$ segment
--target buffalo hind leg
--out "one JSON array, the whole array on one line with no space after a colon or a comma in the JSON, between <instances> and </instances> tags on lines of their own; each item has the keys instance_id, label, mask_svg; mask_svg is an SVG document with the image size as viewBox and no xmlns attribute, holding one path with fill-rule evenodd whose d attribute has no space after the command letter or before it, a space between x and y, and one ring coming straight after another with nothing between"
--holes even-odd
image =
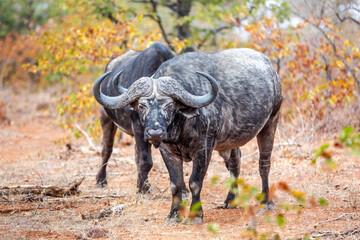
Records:
<instances>
[{"instance_id":1,"label":"buffalo hind leg","mask_svg":"<svg viewBox=\"0 0 360 240\"><path fill-rule=\"evenodd\" d=\"M135 159L137 167L138 174L137 185L138 190L137 195L137 199L139 200L143 197L141 196L149 197L150 189L151 186L148 180L148 175L153 166L153 163L151 153L151 144L143 140L143 135L139 136L138 134L135 134L135 141L136 139L135 148Z\"/></svg>"},{"instance_id":2,"label":"buffalo hind leg","mask_svg":"<svg viewBox=\"0 0 360 240\"><path fill-rule=\"evenodd\" d=\"M240 173L241 161L240 162L241 157L241 153L240 148L234 148L234 149L226 151L219 151L220 156L224 159L226 167L230 172L230 176L235 178L236 179L238 178ZM230 189L227 196L226 200L224 201L223 208L233 208L232 201L233 201L235 197L234 190ZM236 183L234 187L234 189L238 187Z\"/></svg>"},{"instance_id":3,"label":"buffalo hind leg","mask_svg":"<svg viewBox=\"0 0 360 240\"><path fill-rule=\"evenodd\" d=\"M144 140L144 129L141 124L139 117L135 112L131 117L133 120L132 125L132 129L134 133L135 141L135 160L137 167L138 176L137 183L138 192L137 193L137 199L140 200L142 196L149 197L150 187L151 186L148 180L148 175L153 166L153 163L151 153L151 144Z\"/></svg>"},{"instance_id":4,"label":"buffalo hind leg","mask_svg":"<svg viewBox=\"0 0 360 240\"><path fill-rule=\"evenodd\" d=\"M102 164L100 168L96 177L96 182L97 180L96 186L99 188L106 188L107 184L106 169L108 161L112 153L113 149L114 139L116 132L117 128L110 118L107 115L103 107L101 107L100 110L100 121L103 132L102 145Z\"/></svg>"},{"instance_id":5,"label":"buffalo hind leg","mask_svg":"<svg viewBox=\"0 0 360 240\"><path fill-rule=\"evenodd\" d=\"M270 160L274 141L275 133L279 119L280 115L279 111L273 113L264 127L257 136L257 140L260 154L259 163L259 170L262 181L262 193L264 193L264 199L261 203L266 204L265 210L274 210L274 205L273 201L269 197L269 187L268 178L270 170L271 164Z\"/></svg>"}]
</instances>

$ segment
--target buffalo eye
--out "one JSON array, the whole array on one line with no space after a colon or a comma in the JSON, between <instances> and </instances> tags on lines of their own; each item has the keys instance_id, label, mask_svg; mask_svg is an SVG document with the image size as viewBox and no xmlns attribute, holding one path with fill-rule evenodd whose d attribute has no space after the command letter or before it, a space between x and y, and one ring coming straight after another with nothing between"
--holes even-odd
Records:
<instances>
[{"instance_id":1,"label":"buffalo eye","mask_svg":"<svg viewBox=\"0 0 360 240\"><path fill-rule=\"evenodd\" d=\"M147 107L146 105L139 103L137 107L137 111L139 114L141 122L144 123L145 121L145 114Z\"/></svg>"},{"instance_id":2,"label":"buffalo eye","mask_svg":"<svg viewBox=\"0 0 360 240\"><path fill-rule=\"evenodd\" d=\"M166 105L163 107L163 109L165 116L166 119L169 120L171 116L173 108L173 103L170 103Z\"/></svg>"},{"instance_id":3,"label":"buffalo eye","mask_svg":"<svg viewBox=\"0 0 360 240\"><path fill-rule=\"evenodd\" d=\"M166 111L168 111L172 109L173 107L173 103L170 103L168 104L164 107L165 112Z\"/></svg>"},{"instance_id":4,"label":"buffalo eye","mask_svg":"<svg viewBox=\"0 0 360 240\"><path fill-rule=\"evenodd\" d=\"M139 104L138 107L138 111L140 112L144 112L146 108L146 106L142 104Z\"/></svg>"}]
</instances>

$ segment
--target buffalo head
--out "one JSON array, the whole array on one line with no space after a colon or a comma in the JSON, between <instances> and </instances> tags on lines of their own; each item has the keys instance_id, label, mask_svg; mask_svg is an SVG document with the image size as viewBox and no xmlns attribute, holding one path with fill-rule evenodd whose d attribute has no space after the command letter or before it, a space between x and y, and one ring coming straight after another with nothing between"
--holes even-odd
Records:
<instances>
[{"instance_id":1,"label":"buffalo head","mask_svg":"<svg viewBox=\"0 0 360 240\"><path fill-rule=\"evenodd\" d=\"M170 77L161 77L157 79L146 77L141 78L136 81L127 89L123 87L119 84L119 77L122 71L113 77L112 82L115 89L119 92L119 96L112 97L104 95L100 90L101 82L112 72L107 72L97 79L93 87L93 93L96 100L105 107L111 109L118 109L130 105L138 112L141 121L144 127L144 138L158 147L160 143L168 138L167 129L172 122L176 113L180 113L187 117L195 117L198 113L197 109L205 106L213 102L217 95L219 90L217 81L211 76L202 72L195 72L204 77L210 82L212 89L210 92L202 96L195 96L184 89L179 82Z\"/></svg>"}]
</instances>

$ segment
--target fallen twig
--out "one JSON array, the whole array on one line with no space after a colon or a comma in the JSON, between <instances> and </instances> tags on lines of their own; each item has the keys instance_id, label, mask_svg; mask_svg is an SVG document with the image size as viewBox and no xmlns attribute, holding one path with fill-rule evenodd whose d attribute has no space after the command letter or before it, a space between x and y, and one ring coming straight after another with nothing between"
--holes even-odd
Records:
<instances>
[{"instance_id":1,"label":"fallen twig","mask_svg":"<svg viewBox=\"0 0 360 240\"><path fill-rule=\"evenodd\" d=\"M354 229L343 231L345 232L340 233L340 235L349 235L350 236L357 233L360 233L360 228L356 228L358 229Z\"/></svg>"},{"instance_id":2,"label":"fallen twig","mask_svg":"<svg viewBox=\"0 0 360 240\"><path fill-rule=\"evenodd\" d=\"M9 186L1 187L0 190L0 194L3 195L16 195L23 194L32 195L32 194L48 196L57 197L62 197L66 195L74 195L79 193L78 189L80 185L83 181L85 177L83 177L75 180L69 184L67 188L63 188L58 186L38 186L34 185L18 186Z\"/></svg>"},{"instance_id":3,"label":"fallen twig","mask_svg":"<svg viewBox=\"0 0 360 240\"><path fill-rule=\"evenodd\" d=\"M2 202L9 202L10 200L4 196L0 196L4 199Z\"/></svg>"},{"instance_id":4,"label":"fallen twig","mask_svg":"<svg viewBox=\"0 0 360 240\"><path fill-rule=\"evenodd\" d=\"M51 203L39 205L40 204L27 204L26 206L22 205L16 206L18 205L9 205L8 204L9 208L6 208L0 209L0 213L3 214L8 214L8 213L12 214L20 212L33 211L47 209L51 211L56 211L61 210L65 208L69 208L69 203L70 204L72 204L72 202L67 202L69 201L64 202L57 200ZM12 201L9 203L17 203L22 201ZM77 207L75 206L74 206L70 205L73 208ZM54 203L57 205L52 205Z\"/></svg>"},{"instance_id":5,"label":"fallen twig","mask_svg":"<svg viewBox=\"0 0 360 240\"><path fill-rule=\"evenodd\" d=\"M348 216L357 215L354 213L345 213L336 218L332 219L330 219L316 223L315 225L318 225L329 222L336 221L344 217Z\"/></svg>"},{"instance_id":6,"label":"fallen twig","mask_svg":"<svg viewBox=\"0 0 360 240\"><path fill-rule=\"evenodd\" d=\"M39 210L48 208L46 207L33 207L31 208L20 208L12 209L14 208L6 209L0 209L0 213L5 214L9 213L13 213L22 212L28 211Z\"/></svg>"},{"instance_id":7,"label":"fallen twig","mask_svg":"<svg viewBox=\"0 0 360 240\"><path fill-rule=\"evenodd\" d=\"M112 206L108 208L100 210L98 213L94 214L86 215L88 216L82 215L82 219L86 220L91 219L99 219L115 215L121 215L121 214L123 210L125 205L123 204L119 204Z\"/></svg>"},{"instance_id":8,"label":"fallen twig","mask_svg":"<svg viewBox=\"0 0 360 240\"><path fill-rule=\"evenodd\" d=\"M14 204L12 203L27 202L42 201L42 202L44 201L44 197L40 195L34 195L28 194L30 195L27 195L20 199L14 200L1 200L0 202L4 202Z\"/></svg>"},{"instance_id":9,"label":"fallen twig","mask_svg":"<svg viewBox=\"0 0 360 240\"><path fill-rule=\"evenodd\" d=\"M87 195L79 197L79 199L92 199L96 198L94 199L113 198L123 198L126 196L124 195Z\"/></svg>"},{"instance_id":10,"label":"fallen twig","mask_svg":"<svg viewBox=\"0 0 360 240\"><path fill-rule=\"evenodd\" d=\"M354 228L356 229L347 230L339 233L335 233L330 231L311 231L311 234L317 234L313 236L315 237L323 237L336 236L334 237L341 236L351 236L355 234L360 233L360 228Z\"/></svg>"},{"instance_id":11,"label":"fallen twig","mask_svg":"<svg viewBox=\"0 0 360 240\"><path fill-rule=\"evenodd\" d=\"M109 175L113 175L117 176L128 175L135 173L132 171L127 171L125 172L110 172L106 174ZM80 176L95 176L98 174L96 173L81 173Z\"/></svg>"}]
</instances>

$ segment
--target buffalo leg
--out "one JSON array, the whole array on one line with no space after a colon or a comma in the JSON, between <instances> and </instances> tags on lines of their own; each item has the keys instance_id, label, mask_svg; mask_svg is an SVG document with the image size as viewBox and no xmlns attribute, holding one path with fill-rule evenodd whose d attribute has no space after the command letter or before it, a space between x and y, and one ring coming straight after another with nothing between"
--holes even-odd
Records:
<instances>
[{"instance_id":1,"label":"buffalo leg","mask_svg":"<svg viewBox=\"0 0 360 240\"><path fill-rule=\"evenodd\" d=\"M148 175L153 166L153 163L151 155L151 144L150 144L146 142L142 139L137 139L136 137L135 151L136 151L135 155L135 159L137 167L138 175L137 183L138 193L138 198L139 198L141 194L148 194L150 190L150 186L151 186L148 180Z\"/></svg>"},{"instance_id":2,"label":"buffalo leg","mask_svg":"<svg viewBox=\"0 0 360 240\"><path fill-rule=\"evenodd\" d=\"M165 149L161 148L160 147L160 151L163 158L165 164L168 170L170 179L170 185L172 196L172 200L171 209L166 221L166 223L177 222L181 221L180 220L178 214L179 211L181 206L182 198L182 192L184 184L183 169L183 163L182 159L176 156L170 156L170 154Z\"/></svg>"},{"instance_id":3,"label":"buffalo leg","mask_svg":"<svg viewBox=\"0 0 360 240\"><path fill-rule=\"evenodd\" d=\"M197 155L193 161L193 168L189 183L191 194L192 192L192 201L191 205L190 210L192 214L191 218L191 223L196 224L202 224L203 218L203 211L200 198L200 194L202 189L204 179L210 162L211 156L212 148L205 148L205 150L200 151Z\"/></svg>"},{"instance_id":4,"label":"buffalo leg","mask_svg":"<svg viewBox=\"0 0 360 240\"><path fill-rule=\"evenodd\" d=\"M262 193L266 194L262 203L266 204L265 210L273 210L274 206L273 202L269 197L269 187L268 178L270 170L271 164L270 160L273 147L274 140L275 134L276 129L279 118L280 115L278 111L270 117L268 121L264 127L257 136L257 140L260 153L259 164L259 170L262 181Z\"/></svg>"},{"instance_id":5,"label":"buffalo leg","mask_svg":"<svg viewBox=\"0 0 360 240\"><path fill-rule=\"evenodd\" d=\"M135 159L137 167L138 174L138 178L137 183L138 192L137 199L141 198L141 194L148 194L150 189L150 185L148 181L148 175L153 166L153 163L151 153L151 144L145 141L144 140L144 131L140 124L134 121L133 124L133 129L135 140Z\"/></svg>"},{"instance_id":6,"label":"buffalo leg","mask_svg":"<svg viewBox=\"0 0 360 240\"><path fill-rule=\"evenodd\" d=\"M240 160L241 156L241 153L240 148L234 148L234 149L226 151L221 151L219 152L220 156L224 159L226 167L230 172L230 175L236 179L239 177L241 164ZM231 190L229 190L226 200L224 201L223 208L231 208L231 202L234 200L235 196L234 192ZM237 184L233 187L237 188Z\"/></svg>"},{"instance_id":7,"label":"buffalo leg","mask_svg":"<svg viewBox=\"0 0 360 240\"><path fill-rule=\"evenodd\" d=\"M116 132L117 128L110 118L107 115L104 109L101 106L100 113L100 121L103 132L102 145L102 164L100 168L96 177L97 182L96 185L99 188L106 188L107 184L106 169L108 161L112 153L113 149L114 139Z\"/></svg>"},{"instance_id":8,"label":"buffalo leg","mask_svg":"<svg viewBox=\"0 0 360 240\"><path fill-rule=\"evenodd\" d=\"M182 194L182 198L184 199L188 199L189 197L189 191L187 187L186 186L185 181L183 184Z\"/></svg>"}]
</instances>

